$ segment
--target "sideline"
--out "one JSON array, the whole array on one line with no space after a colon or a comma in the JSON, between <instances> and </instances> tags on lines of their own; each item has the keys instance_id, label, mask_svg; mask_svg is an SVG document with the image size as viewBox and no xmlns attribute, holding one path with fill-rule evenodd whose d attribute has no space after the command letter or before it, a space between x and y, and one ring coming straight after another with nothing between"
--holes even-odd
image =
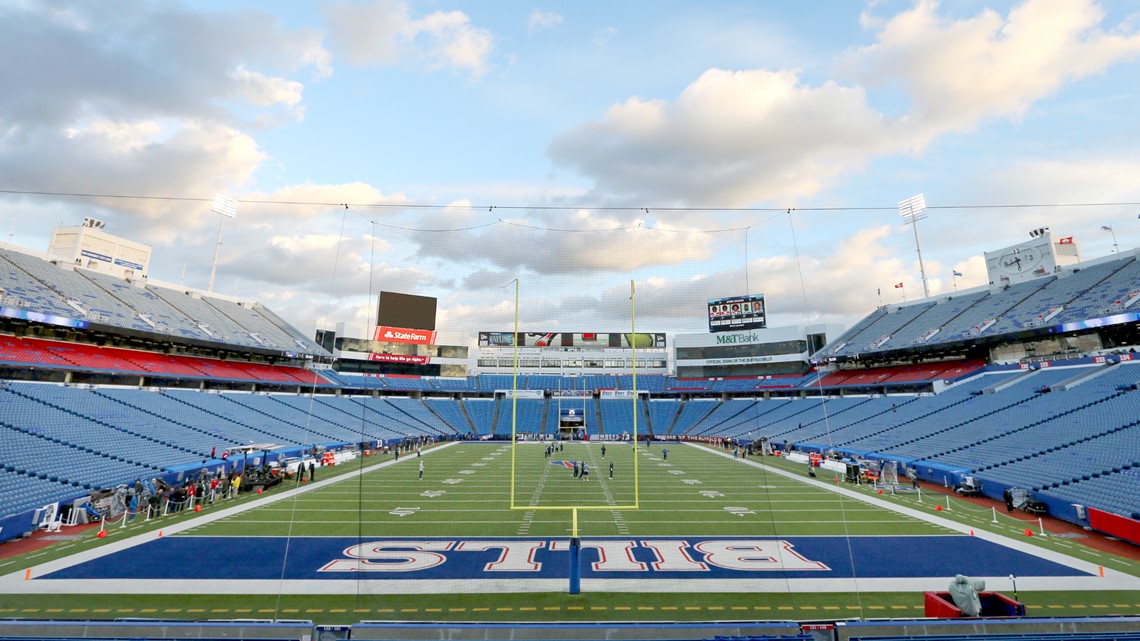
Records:
<instances>
[{"instance_id":1,"label":"sideline","mask_svg":"<svg viewBox=\"0 0 1140 641\"><path fill-rule=\"evenodd\" d=\"M41 576L144 544L160 536L173 535L254 509L266 506L310 492L350 480L357 480L360 476L400 463L400 461L389 459L360 469L355 472L303 484L296 484L293 488L274 493L260 500L251 501L238 505L204 513L199 516L138 534L91 549L79 551L73 554L9 574L0 576L0 593L29 593L30 582L24 578ZM425 457L463 441L452 441L423 451ZM404 461L410 461L417 457L404 457ZM114 584L121 587L122 582L115 579ZM114 588L101 590L105 592L115 592Z\"/></svg>"},{"instance_id":2,"label":"sideline","mask_svg":"<svg viewBox=\"0 0 1140 641\"><path fill-rule=\"evenodd\" d=\"M876 495L866 494L844 487L840 483L827 482L766 465L748 458L735 460L773 474L822 489L962 534L968 535L972 532L975 537L1046 560L1051 561L1087 573L1090 577L1070 577L1063 580L1027 577L1017 579L1020 589L1071 590L1140 590L1140 578L1018 539L974 527L940 516L891 502ZM732 458L730 454L698 443L684 442L684 444L728 459ZM990 583L1010 582L1010 576L978 576ZM899 581L899 585L905 585L907 581ZM1104 576L1098 576L1103 568ZM1047 584L1039 587L1040 582Z\"/></svg>"},{"instance_id":3,"label":"sideline","mask_svg":"<svg viewBox=\"0 0 1140 641\"><path fill-rule=\"evenodd\" d=\"M315 594L351 596L396 594L559 593L565 591L566 579L389 579L318 580L198 579L121 579L23 580L22 572L0 577L0 593L39 594L243 594L311 595ZM591 578L582 580L582 589L589 592L692 593L814 593L923 591L944 589L949 575L903 578L789 578L778 576L743 579L691 579ZM1107 569L1105 577L1097 576L1098 566L1004 536L983 531L980 538L1034 556L1049 560L1084 573L1088 576L1050 577L1017 577L1018 589L1025 591L1140 590L1140 578ZM963 534L971 530L968 526L841 487L748 460L744 463L801 483L807 483ZM33 576L52 572L154 540L154 531L33 568ZM356 478L361 474L396 464L391 459L351 474L288 490L271 498L277 502L303 492ZM175 533L269 503L258 501L192 519L168 530ZM1009 576L980 576L992 590L1011 591ZM708 452L729 458L729 454L705 447ZM459 443L453 442L426 452L430 453Z\"/></svg>"}]
</instances>

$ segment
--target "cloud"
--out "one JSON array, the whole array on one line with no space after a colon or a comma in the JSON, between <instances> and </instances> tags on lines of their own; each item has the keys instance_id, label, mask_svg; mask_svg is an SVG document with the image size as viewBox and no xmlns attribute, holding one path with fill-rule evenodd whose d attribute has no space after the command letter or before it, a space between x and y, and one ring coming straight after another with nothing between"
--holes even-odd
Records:
<instances>
[{"instance_id":1,"label":"cloud","mask_svg":"<svg viewBox=\"0 0 1140 641\"><path fill-rule=\"evenodd\" d=\"M65 191L87 193L169 196L173 194L206 197L247 180L266 157L250 136L220 123L204 121L141 119L123 121L98 118L62 130L40 127L0 136L0 173L5 183L31 191ZM161 223L167 230L167 237L180 227L196 228L200 225L201 213L208 205L167 200L144 200L109 198L92 200L95 205L115 210L120 215L148 225Z\"/></svg>"},{"instance_id":2,"label":"cloud","mask_svg":"<svg viewBox=\"0 0 1140 641\"><path fill-rule=\"evenodd\" d=\"M1110 34L1102 29L1103 11L1087 0L1027 0L1004 17L988 9L971 18L957 20L939 15L937 2L925 1L886 20L863 20L866 27L877 28L875 44L849 50L839 61L840 73L850 81L803 82L797 69L706 70L673 99L631 97L608 108L600 117L573 127L552 139L547 152L556 166L574 170L594 182L594 197L630 204L680 203L707 206L741 206L763 202L792 205L824 190L877 156L915 152L944 134L971 130L990 118L1019 118L1032 104L1059 91L1066 83L1100 73L1113 64L1140 55L1140 36L1121 27ZM900 86L910 100L909 111L890 116L872 103L867 88Z\"/></svg>"},{"instance_id":3,"label":"cloud","mask_svg":"<svg viewBox=\"0 0 1140 641\"><path fill-rule=\"evenodd\" d=\"M648 266L674 265L707 257L715 250L717 235L702 232L690 234L683 230L631 226L615 217L585 210L580 210L570 215L560 214L555 227L540 227L542 220L505 220L493 225L454 231L414 231L406 238L417 245L419 256L493 267L497 273L517 273L523 271L545 275L599 272L629 272Z\"/></svg>"},{"instance_id":4,"label":"cloud","mask_svg":"<svg viewBox=\"0 0 1140 641\"><path fill-rule=\"evenodd\" d=\"M921 143L950 131L968 131L990 118L1020 118L1033 103L1058 92L1067 83L1103 72L1111 65L1140 55L1140 34L1102 31L1103 10L1090 0L1026 0L1004 16L986 9L974 17L956 20L938 15L938 2L925 0L886 21L877 34L876 43L850 52L841 65L867 86L899 84L913 103L905 128Z\"/></svg>"},{"instance_id":5,"label":"cloud","mask_svg":"<svg viewBox=\"0 0 1140 641\"><path fill-rule=\"evenodd\" d=\"M563 16L554 12L546 12L536 9L529 16L527 24L527 32L532 35L535 32L551 28L560 24L563 20Z\"/></svg>"},{"instance_id":6,"label":"cloud","mask_svg":"<svg viewBox=\"0 0 1140 641\"><path fill-rule=\"evenodd\" d=\"M255 10L192 12L177 4L127 1L76 4L61 10L47 3L9 3L0 8L0 57L20 63L0 66L0 83L21 91L0 92L0 173L6 186L30 191L71 192L141 196L208 198L216 191L231 192L249 181L267 158L247 129L276 114L295 120L302 114L304 84L295 76L304 69L321 78L331 73L328 56L314 30L284 28L277 17ZM112 223L132 222L136 237L160 245L179 242L183 235L208 225L204 204L168 198L153 200L110 198L86 201Z\"/></svg>"},{"instance_id":7,"label":"cloud","mask_svg":"<svg viewBox=\"0 0 1140 641\"><path fill-rule=\"evenodd\" d=\"M574 168L594 179L596 192L620 195L630 201L735 206L766 200L791 201L818 192L836 175L864 161L869 151L891 149L890 128L882 115L869 106L863 89L829 82L817 87L803 85L795 71L733 71L714 69L705 72L672 102L634 98L610 107L600 120L575 127L554 139L548 151L555 164Z\"/></svg>"},{"instance_id":8,"label":"cloud","mask_svg":"<svg viewBox=\"0 0 1140 641\"><path fill-rule=\"evenodd\" d=\"M606 27L596 32L593 39L593 44L597 47L604 47L618 35L618 29L614 27Z\"/></svg>"},{"instance_id":9,"label":"cloud","mask_svg":"<svg viewBox=\"0 0 1140 641\"><path fill-rule=\"evenodd\" d=\"M402 63L434 70L449 70L466 73L477 80L486 72L489 58L494 48L494 35L488 30L472 25L468 16L460 11L437 11L420 18L413 17L407 3L400 0L375 0L367 3L340 2L326 6L325 15L334 48L351 64L362 67L391 66Z\"/></svg>"},{"instance_id":10,"label":"cloud","mask_svg":"<svg viewBox=\"0 0 1140 641\"><path fill-rule=\"evenodd\" d=\"M20 86L20 91L0 92L0 129L68 126L94 115L116 120L165 117L222 119L234 116L219 109L219 102L252 100L253 105L295 106L301 87L283 76L304 67L314 67L320 77L329 73L327 54L313 31L283 29L277 18L256 11L193 13L168 3L115 2L75 5L63 13L38 2L0 7L0 57L21 62L0 67L0 81L6 86Z\"/></svg>"}]
</instances>

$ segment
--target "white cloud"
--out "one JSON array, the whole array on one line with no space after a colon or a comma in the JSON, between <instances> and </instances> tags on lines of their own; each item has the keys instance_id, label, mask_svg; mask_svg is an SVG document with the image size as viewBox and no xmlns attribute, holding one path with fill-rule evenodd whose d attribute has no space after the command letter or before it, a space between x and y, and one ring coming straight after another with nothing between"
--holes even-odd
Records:
<instances>
[{"instance_id":1,"label":"white cloud","mask_svg":"<svg viewBox=\"0 0 1140 641\"><path fill-rule=\"evenodd\" d=\"M534 9L528 18L527 29L528 34L532 34L538 31L551 28L560 24L563 20L563 16L554 12L546 12L536 9Z\"/></svg>"},{"instance_id":2,"label":"white cloud","mask_svg":"<svg viewBox=\"0 0 1140 641\"><path fill-rule=\"evenodd\" d=\"M604 47L618 35L618 29L614 27L606 27L596 32L593 39L593 44L597 47Z\"/></svg>"},{"instance_id":3,"label":"white cloud","mask_svg":"<svg viewBox=\"0 0 1140 641\"><path fill-rule=\"evenodd\" d=\"M264 106L283 105L289 107L295 107L302 99L303 85L299 82L279 77L274 77L239 67L232 74L237 84L234 92L253 105Z\"/></svg>"},{"instance_id":4,"label":"white cloud","mask_svg":"<svg viewBox=\"0 0 1140 641\"><path fill-rule=\"evenodd\" d=\"M358 66L390 66L402 63L417 65L433 70L444 69L469 73L474 80L486 73L489 57L494 48L494 35L488 30L472 25L468 16L460 11L437 11L420 18L414 18L407 3L401 0L376 0L366 3L341 2L327 6L325 13L334 47L352 64Z\"/></svg>"},{"instance_id":5,"label":"white cloud","mask_svg":"<svg viewBox=\"0 0 1140 641\"><path fill-rule=\"evenodd\" d=\"M687 232L666 227L654 229L630 226L614 216L580 209L572 214L559 214L557 222L523 219L505 220L493 225L449 232L413 231L406 240L419 246L419 256L490 265L498 272L517 273L521 270L546 275L595 272L629 272L648 266L675 265L708 257L715 250L718 239L716 234ZM538 226L549 223L558 227Z\"/></svg>"},{"instance_id":6,"label":"white cloud","mask_svg":"<svg viewBox=\"0 0 1140 641\"><path fill-rule=\"evenodd\" d=\"M1140 55L1140 35L1101 28L1104 13L1088 0L1027 0L1004 17L988 9L969 19L955 20L938 15L938 3L923 0L910 10L881 21L865 20L867 27L878 27L876 43L844 54L839 66L854 82L803 83L797 70L706 70L673 100L632 97L611 107L599 118L572 128L553 139L548 153L556 165L573 169L594 181L595 196L634 204L679 203L707 206L738 206L768 201L787 206L820 192L878 155L913 152L946 133L968 131L989 118L1019 118L1033 103L1059 91L1066 83L1104 71L1108 66ZM909 112L890 117L872 103L864 87L900 85L912 102Z\"/></svg>"},{"instance_id":7,"label":"white cloud","mask_svg":"<svg viewBox=\"0 0 1140 641\"><path fill-rule=\"evenodd\" d=\"M1103 31L1104 11L1091 0L1026 0L1004 16L988 9L971 18L956 20L939 15L937 1L921 0L913 8L884 21L874 44L849 52L842 65L867 86L899 83L913 102L906 129L922 143L949 131L967 131L989 118L1019 118L1035 102L1058 92L1066 83L1100 73L1113 64L1140 56L1140 34L1121 31L1114 33Z\"/></svg>"},{"instance_id":8,"label":"white cloud","mask_svg":"<svg viewBox=\"0 0 1140 641\"><path fill-rule=\"evenodd\" d=\"M573 167L595 179L597 191L642 201L696 203L704 205L735 206L765 200L791 201L818 191L836 175L863 161L869 151L891 146L888 123L870 106L861 88L828 83L818 87L804 86L795 71L731 71L715 69L706 71L672 102L634 98L609 108L601 120L579 126L557 137L550 146L550 155L557 164Z\"/></svg>"}]
</instances>

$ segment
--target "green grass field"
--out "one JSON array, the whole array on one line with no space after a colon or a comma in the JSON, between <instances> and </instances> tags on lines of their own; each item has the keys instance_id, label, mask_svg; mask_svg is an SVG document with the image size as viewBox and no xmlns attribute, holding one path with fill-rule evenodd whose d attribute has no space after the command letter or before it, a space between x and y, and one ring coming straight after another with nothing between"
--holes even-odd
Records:
<instances>
[{"instance_id":1,"label":"green grass field","mask_svg":"<svg viewBox=\"0 0 1140 641\"><path fill-rule=\"evenodd\" d=\"M947 526L836 493L829 484L867 494L880 501L932 512L937 504L947 506L936 516L975 528L1023 538L1024 523L1003 519L994 525L990 511L939 495L879 495L869 488L833 483L828 471L810 484L799 467L768 457L761 468L699 446L655 444L650 448L608 443L604 461L598 444L570 444L547 460L541 445L473 442L439 447L417 456L363 458L343 467L319 469L316 486L288 481L262 497L249 495L207 507L200 513L178 514L110 529L107 539L88 537L3 561L0 572L14 578L47 562L135 536L153 540L158 530L188 528L172 536L383 538L387 537L569 537L572 521L571 506L578 506L578 530L581 537L686 537L903 536L960 534ZM305 618L320 622L350 622L365 619L418 620L622 620L805 619L922 615L921 596L918 592L826 593L773 590L752 593L686 592L522 593L371 594L363 585L356 594L249 594L238 597L198 590L185 594L26 594L11 580L0 595L0 616L49 616L57 618L136 616L188 618ZM1035 615L1140 613L1140 591L1073 591L1023 592L1019 595ZM1035 545L1138 577L1140 563L1099 553L1069 539L1033 536ZM579 460L590 463L589 481L574 479L571 470L550 461ZM208 522L221 511L237 506L249 508ZM771 469L794 471L792 479ZM636 456L638 483L633 483ZM637 509L610 509L637 504Z\"/></svg>"}]
</instances>

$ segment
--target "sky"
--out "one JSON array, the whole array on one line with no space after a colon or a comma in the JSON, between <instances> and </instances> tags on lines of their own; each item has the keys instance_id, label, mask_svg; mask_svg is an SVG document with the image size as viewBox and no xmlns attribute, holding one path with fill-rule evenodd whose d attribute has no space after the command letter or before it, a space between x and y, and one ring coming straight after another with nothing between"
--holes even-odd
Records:
<instances>
[{"instance_id":1,"label":"sky","mask_svg":"<svg viewBox=\"0 0 1140 641\"><path fill-rule=\"evenodd\" d=\"M1131 1L1055 0L895 0L792 2L631 0L614 3L430 0L192 2L0 0L0 212L0 240L45 252L53 227L99 217L109 232L153 245L150 278L206 289L221 219L209 209L217 192L239 200L237 218L224 222L214 291L261 302L298 325L373 322L377 291L394 291L438 297L440 342L470 345L478 331L619 331L700 332L706 299L764 293L771 326L823 322L851 325L881 304L913 300L924 295L914 231L898 217L898 201L923 193L928 209L918 228L929 289L935 295L987 284L983 253L1026 240L1038 226L1077 240L1084 260L1132 249L1140 236L1140 7Z\"/></svg>"}]
</instances>

